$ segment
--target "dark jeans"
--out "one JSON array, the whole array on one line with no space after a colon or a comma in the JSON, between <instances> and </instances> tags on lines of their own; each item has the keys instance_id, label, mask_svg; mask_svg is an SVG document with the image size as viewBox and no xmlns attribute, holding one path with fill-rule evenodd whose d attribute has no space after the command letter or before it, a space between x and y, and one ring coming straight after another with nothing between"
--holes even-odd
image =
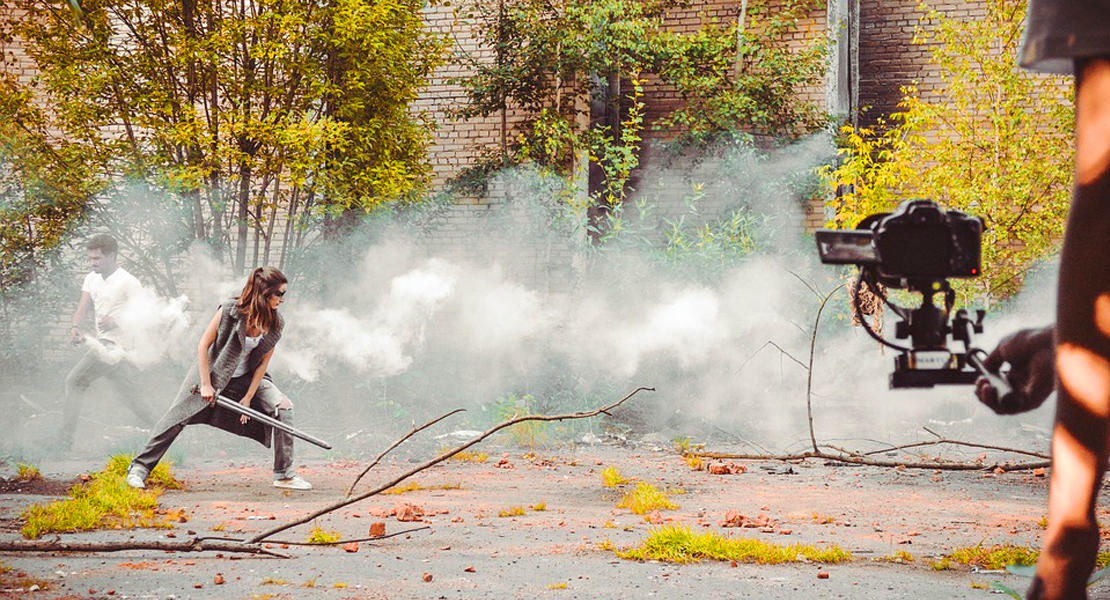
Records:
<instances>
[{"instance_id":1,"label":"dark jeans","mask_svg":"<svg viewBox=\"0 0 1110 600\"><path fill-rule=\"evenodd\" d=\"M144 478L149 474L163 457L176 438L187 425L199 422L207 422L207 416L200 413L192 420L176 424L153 436L142 451L132 462L132 469L139 468ZM272 442L274 453L273 475L275 479L287 479L295 476L293 436L285 432L274 429ZM270 379L264 379L256 390L255 397L265 404L271 414L276 414L277 420L294 427L292 404L286 401L289 408L277 408L285 397ZM233 391L245 392L250 382L250 375L244 375L231 381L224 391Z\"/></svg>"}]
</instances>

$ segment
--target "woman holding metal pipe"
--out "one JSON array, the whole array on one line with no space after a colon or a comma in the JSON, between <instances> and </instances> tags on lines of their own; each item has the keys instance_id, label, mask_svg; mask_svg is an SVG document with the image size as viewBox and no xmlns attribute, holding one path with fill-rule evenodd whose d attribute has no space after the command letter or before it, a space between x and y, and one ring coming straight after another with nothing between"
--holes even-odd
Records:
<instances>
[{"instance_id":1,"label":"woman holding metal pipe","mask_svg":"<svg viewBox=\"0 0 1110 600\"><path fill-rule=\"evenodd\" d=\"M284 322L277 309L283 301L288 285L286 277L275 267L254 268L239 296L223 302L205 329L197 348L197 360L184 380L173 404L154 427L152 436L141 453L131 462L127 477L128 485L143 489L147 477L186 425L201 423L212 425L255 440L269 447L271 429L247 417L216 406L217 395L237 397L242 405L276 417L282 423L293 426L292 403L275 385L265 371L282 333ZM295 474L293 463L293 436L273 427L274 487L298 490L311 490L311 484Z\"/></svg>"}]
</instances>

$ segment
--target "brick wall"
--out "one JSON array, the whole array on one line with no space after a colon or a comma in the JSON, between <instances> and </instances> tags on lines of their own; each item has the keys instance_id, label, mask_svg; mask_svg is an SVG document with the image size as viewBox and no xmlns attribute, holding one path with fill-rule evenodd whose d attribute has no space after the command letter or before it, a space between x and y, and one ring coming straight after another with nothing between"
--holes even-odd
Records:
<instances>
[{"instance_id":1,"label":"brick wall","mask_svg":"<svg viewBox=\"0 0 1110 600\"><path fill-rule=\"evenodd\" d=\"M937 67L928 63L934 47L932 43L914 44L915 31L931 31L932 24L923 20L918 0L859 0L859 105L864 111L861 115L861 125L873 124L878 117L884 117L895 111L902 96L901 88L912 83L925 94L941 89L943 85ZM984 17L986 10L983 0L932 2L932 7L944 14L961 19L975 19Z\"/></svg>"},{"instance_id":2,"label":"brick wall","mask_svg":"<svg viewBox=\"0 0 1110 600\"><path fill-rule=\"evenodd\" d=\"M21 85L29 84L36 72L33 61L25 53L21 42L18 38L4 39L8 37L0 34L0 54L4 72L9 75L14 76ZM0 20L5 22L3 29L6 29L7 23L15 23L25 18L26 11L19 7L18 3L7 0L0 3Z\"/></svg>"}]
</instances>

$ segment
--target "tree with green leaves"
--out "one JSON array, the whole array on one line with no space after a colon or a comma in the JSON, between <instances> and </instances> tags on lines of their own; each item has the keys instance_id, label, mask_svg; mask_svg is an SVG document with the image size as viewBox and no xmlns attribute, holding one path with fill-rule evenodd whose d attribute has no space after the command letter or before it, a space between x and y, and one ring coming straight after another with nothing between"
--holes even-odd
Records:
<instances>
[{"instance_id":1,"label":"tree with green leaves","mask_svg":"<svg viewBox=\"0 0 1110 600\"><path fill-rule=\"evenodd\" d=\"M1062 236L1072 180L1073 105L1070 86L1062 78L1032 74L1017 68L1015 62L1026 6L1025 0L988 0L984 19L961 20L934 10L923 11L922 18L933 26L919 35L917 41L933 45L931 62L939 68L945 85L939 92L926 94L911 86L905 89L899 112L871 127L843 129L840 164L825 171L827 183L841 192L832 202L836 213L829 226L852 228L867 214L890 211L905 198L924 197L984 219L983 276L957 285L964 300L985 303L1017 293L1028 270L1056 250Z\"/></svg>"},{"instance_id":2,"label":"tree with green leaves","mask_svg":"<svg viewBox=\"0 0 1110 600\"><path fill-rule=\"evenodd\" d=\"M283 237L282 252L297 248L323 224L342 222L342 216L417 197L430 172L424 153L432 126L408 108L441 57L442 42L424 30L420 2L413 0L246 0L76 0L69 5L48 0L21 2L27 16L6 26L24 42L40 73L33 87L20 90L48 109L48 128L59 132L55 142L80 149L66 158L73 169L93 174L105 189L106 211L90 211L111 226L126 201L117 198L138 193L163 203L161 215L170 214L181 230L177 246L201 239L223 254L237 271L260 262L282 262L273 243ZM4 120L26 121L18 112L6 112ZM156 236L134 234L134 243ZM140 256L145 248L131 247Z\"/></svg>"},{"instance_id":3,"label":"tree with green leaves","mask_svg":"<svg viewBox=\"0 0 1110 600\"><path fill-rule=\"evenodd\" d=\"M490 117L517 109L526 115L514 135L505 134L499 147L468 176L483 177L504 166L527 163L565 177L575 177L583 155L589 160L591 206L611 207L625 200L628 182L640 159L644 127L669 128L700 149L722 138L737 139L753 133L783 139L818 130L826 120L816 106L798 97L799 89L821 80L828 44L822 35L800 48L790 48L786 34L797 31L799 20L819 5L811 0L752 0L734 24L711 23L694 33L671 32L665 28L667 12L688 6L673 0L638 1L626 0L540 2L536 0L503 0L497 3L476 2L464 6L476 20L485 46L493 57L467 57L474 73L458 80L468 94L468 104L458 112L463 117ZM656 124L644 122L644 83L649 76L676 90L684 104ZM502 129L509 129L503 116Z\"/></svg>"}]
</instances>

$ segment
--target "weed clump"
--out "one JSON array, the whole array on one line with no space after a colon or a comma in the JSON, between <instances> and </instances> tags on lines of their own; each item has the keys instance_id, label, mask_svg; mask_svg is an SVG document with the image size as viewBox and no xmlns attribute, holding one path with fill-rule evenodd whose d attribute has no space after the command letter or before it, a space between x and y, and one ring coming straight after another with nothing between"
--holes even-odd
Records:
<instances>
[{"instance_id":1,"label":"weed clump","mask_svg":"<svg viewBox=\"0 0 1110 600\"><path fill-rule=\"evenodd\" d=\"M149 474L146 481L147 485L165 489L183 489L183 484L171 475L172 462L162 461ZM131 463L133 456L126 454L119 454L110 458L105 470L118 477L125 478Z\"/></svg>"},{"instance_id":2,"label":"weed clump","mask_svg":"<svg viewBox=\"0 0 1110 600\"><path fill-rule=\"evenodd\" d=\"M634 514L643 515L655 510L661 510L678 509L679 505L669 500L667 493L659 490L654 486L640 481L635 488L627 493L617 504L617 508L629 508Z\"/></svg>"},{"instance_id":3,"label":"weed clump","mask_svg":"<svg viewBox=\"0 0 1110 600\"><path fill-rule=\"evenodd\" d=\"M382 492L382 494L393 495L401 495L410 492L426 490L443 490L462 489L462 482L440 484L438 485L426 486L414 481L401 485L397 485Z\"/></svg>"},{"instance_id":4,"label":"weed clump","mask_svg":"<svg viewBox=\"0 0 1110 600\"><path fill-rule=\"evenodd\" d=\"M630 480L624 476L614 467L605 467L601 472L602 486L608 488L613 488L630 482Z\"/></svg>"},{"instance_id":5,"label":"weed clump","mask_svg":"<svg viewBox=\"0 0 1110 600\"><path fill-rule=\"evenodd\" d=\"M480 463L484 463L489 460L489 455L484 452L474 452L467 450L463 450L451 456L448 460L452 461L456 461ZM449 451L451 449L445 449L443 452Z\"/></svg>"},{"instance_id":6,"label":"weed clump","mask_svg":"<svg viewBox=\"0 0 1110 600\"><path fill-rule=\"evenodd\" d=\"M849 561L853 558L849 552L837 546L822 548L804 544L778 545L755 539L725 537L713 532L695 533L684 525L668 525L653 531L639 547L614 551L618 557L631 560L655 560L682 564L706 560L729 561L762 564L776 564L806 561L833 564Z\"/></svg>"},{"instance_id":7,"label":"weed clump","mask_svg":"<svg viewBox=\"0 0 1110 600\"><path fill-rule=\"evenodd\" d=\"M332 544L339 541L342 538L338 531L328 531L324 530L317 525L310 533L307 542L311 544Z\"/></svg>"},{"instance_id":8,"label":"weed clump","mask_svg":"<svg viewBox=\"0 0 1110 600\"><path fill-rule=\"evenodd\" d=\"M973 547L960 548L932 564L933 570L949 570L953 564L966 565L971 565L990 570L1002 569L1009 565L1034 565L1040 553L1032 548L1012 545L998 545L986 547L980 544Z\"/></svg>"},{"instance_id":9,"label":"weed clump","mask_svg":"<svg viewBox=\"0 0 1110 600\"><path fill-rule=\"evenodd\" d=\"M153 475L148 481L153 488L145 490L131 488L125 481L127 466L130 462L130 457L125 455L112 456L104 471L91 475L88 482L75 485L69 492L70 498L31 506L22 515L25 521L20 533L27 539L36 539L45 533L83 531L105 528L171 528L172 524L165 518L157 518L154 513L158 506L158 497L166 487L181 487L180 483L170 474L168 465L159 465L158 476Z\"/></svg>"},{"instance_id":10,"label":"weed clump","mask_svg":"<svg viewBox=\"0 0 1110 600\"><path fill-rule=\"evenodd\" d=\"M522 516L526 514L525 509L521 506L517 506L506 509L499 510L498 516L503 518L507 517Z\"/></svg>"},{"instance_id":11,"label":"weed clump","mask_svg":"<svg viewBox=\"0 0 1110 600\"><path fill-rule=\"evenodd\" d=\"M28 482L44 479L39 469L35 465L20 462L16 464L18 470L16 479L17 481Z\"/></svg>"}]
</instances>

